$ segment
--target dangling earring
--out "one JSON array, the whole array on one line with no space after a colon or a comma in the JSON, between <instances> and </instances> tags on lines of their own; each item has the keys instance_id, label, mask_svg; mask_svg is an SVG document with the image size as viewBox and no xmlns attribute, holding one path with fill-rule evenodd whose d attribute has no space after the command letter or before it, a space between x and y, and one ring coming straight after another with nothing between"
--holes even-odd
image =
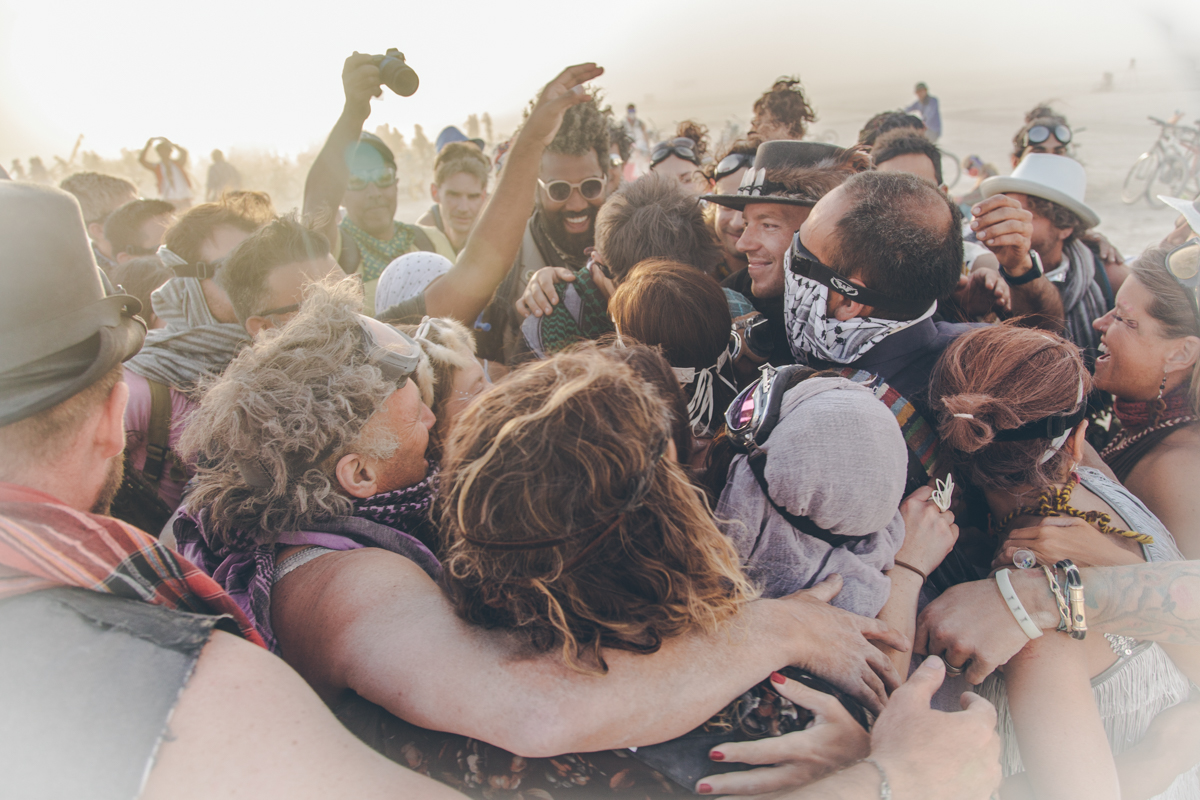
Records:
<instances>
[{"instance_id":1,"label":"dangling earring","mask_svg":"<svg viewBox=\"0 0 1200 800\"><path fill-rule=\"evenodd\" d=\"M1164 396L1164 392L1167 381L1167 376L1165 372L1164 373L1156 400L1158 401L1162 401Z\"/></svg>"},{"instance_id":2,"label":"dangling earring","mask_svg":"<svg viewBox=\"0 0 1200 800\"><path fill-rule=\"evenodd\" d=\"M1154 410L1154 418L1153 422L1157 423L1159 418L1167 409L1167 405L1164 399L1164 393L1167 380L1167 375L1164 370L1163 376L1155 403Z\"/></svg>"}]
</instances>

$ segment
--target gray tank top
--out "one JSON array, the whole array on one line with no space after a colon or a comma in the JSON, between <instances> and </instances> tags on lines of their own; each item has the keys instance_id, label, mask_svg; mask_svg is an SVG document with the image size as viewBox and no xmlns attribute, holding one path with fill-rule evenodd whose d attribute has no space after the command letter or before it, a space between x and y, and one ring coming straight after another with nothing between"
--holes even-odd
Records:
<instances>
[{"instance_id":1,"label":"gray tank top","mask_svg":"<svg viewBox=\"0 0 1200 800\"><path fill-rule=\"evenodd\" d=\"M97 800L132 800L142 793L175 705L215 624L222 618L179 612L142 602L77 588L52 588L0 601L0 759L0 795L29 800L86 796Z\"/></svg>"}]
</instances>

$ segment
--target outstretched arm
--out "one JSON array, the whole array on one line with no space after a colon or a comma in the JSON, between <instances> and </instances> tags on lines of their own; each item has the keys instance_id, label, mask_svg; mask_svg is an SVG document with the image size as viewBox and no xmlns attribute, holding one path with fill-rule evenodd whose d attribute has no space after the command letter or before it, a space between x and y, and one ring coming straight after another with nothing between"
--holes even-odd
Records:
<instances>
[{"instance_id":1,"label":"outstretched arm","mask_svg":"<svg viewBox=\"0 0 1200 800\"><path fill-rule=\"evenodd\" d=\"M186 168L188 162L189 154L187 150L178 144L171 143L177 153L176 163L181 168Z\"/></svg>"},{"instance_id":2,"label":"outstretched arm","mask_svg":"<svg viewBox=\"0 0 1200 800\"><path fill-rule=\"evenodd\" d=\"M379 69L372 61L372 56L354 52L344 63L342 79L345 96L344 108L310 170L305 183L303 214L332 244L337 238L337 212L349 180L349 170L345 160L345 151L359 139L363 126L370 113L370 99L381 94Z\"/></svg>"},{"instance_id":3,"label":"outstretched arm","mask_svg":"<svg viewBox=\"0 0 1200 800\"><path fill-rule=\"evenodd\" d=\"M505 159L505 166L494 193L480 217L454 267L425 289L426 311L432 316L451 316L470 326L490 301L493 294L510 269L520 246L526 223L532 213L542 154L557 132L567 109L589 99L581 84L600 76L604 70L593 63L570 66L545 87Z\"/></svg>"},{"instance_id":4,"label":"outstretched arm","mask_svg":"<svg viewBox=\"0 0 1200 800\"><path fill-rule=\"evenodd\" d=\"M774 670L794 662L836 682L876 709L885 691L898 684L898 675L872 641L904 648L908 643L881 623L833 608L826 602L841 586L834 580L786 600L750 602L736 620L715 633L693 633L669 639L657 653L646 655L614 650L604 652L610 672L600 676L567 669L555 651L533 655L510 633L472 627L457 617L442 591L424 572L402 556L371 548L325 555L301 567L276 584L272 596L272 621L286 658L329 702L347 687L411 723L479 738L523 756L545 756L657 743L688 732Z\"/></svg>"}]
</instances>

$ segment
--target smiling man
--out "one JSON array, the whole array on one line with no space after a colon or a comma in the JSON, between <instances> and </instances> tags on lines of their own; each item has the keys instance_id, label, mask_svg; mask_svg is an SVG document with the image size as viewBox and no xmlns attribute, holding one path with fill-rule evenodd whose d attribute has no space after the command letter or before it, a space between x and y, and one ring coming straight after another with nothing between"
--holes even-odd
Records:
<instances>
[{"instance_id":1,"label":"smiling man","mask_svg":"<svg viewBox=\"0 0 1200 800\"><path fill-rule=\"evenodd\" d=\"M863 153L826 144L780 140L762 143L758 148L754 160L754 169L748 170L735 195L719 194L705 196L709 202L741 211L746 225L735 247L748 259L748 266L727 278L722 285L746 296L765 320L768 336L754 341L764 343L758 354L776 363L791 362L784 325L784 257L793 237L819 199L851 175L869 167L869 158Z\"/></svg>"},{"instance_id":2,"label":"smiling man","mask_svg":"<svg viewBox=\"0 0 1200 800\"><path fill-rule=\"evenodd\" d=\"M490 359L511 361L525 349L519 329L523 318L515 311L514 304L535 272L546 266L563 267L575 272L587 264L586 250L593 246L596 215L613 188L607 180L610 144L608 116L593 98L567 110L561 124L541 158L535 209L527 223L521 246L511 270L484 313L484 329L477 332L479 355Z\"/></svg>"}]
</instances>

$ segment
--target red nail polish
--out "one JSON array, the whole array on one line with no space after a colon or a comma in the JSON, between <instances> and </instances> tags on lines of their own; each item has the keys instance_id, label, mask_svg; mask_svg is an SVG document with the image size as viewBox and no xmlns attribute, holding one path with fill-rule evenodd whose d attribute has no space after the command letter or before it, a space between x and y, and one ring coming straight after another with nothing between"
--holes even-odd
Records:
<instances>
[{"instance_id":1,"label":"red nail polish","mask_svg":"<svg viewBox=\"0 0 1200 800\"><path fill-rule=\"evenodd\" d=\"M710 785L705 783L700 783L697 788L697 794L708 794L712 793L712 789Z\"/></svg>"},{"instance_id":2,"label":"red nail polish","mask_svg":"<svg viewBox=\"0 0 1200 800\"><path fill-rule=\"evenodd\" d=\"M779 684L785 684L786 678L777 672L772 672L770 676L770 680L774 683Z\"/></svg>"},{"instance_id":3,"label":"red nail polish","mask_svg":"<svg viewBox=\"0 0 1200 800\"><path fill-rule=\"evenodd\" d=\"M722 752L716 750L710 751L710 759L714 761L720 761L724 760L725 756Z\"/></svg>"}]
</instances>

